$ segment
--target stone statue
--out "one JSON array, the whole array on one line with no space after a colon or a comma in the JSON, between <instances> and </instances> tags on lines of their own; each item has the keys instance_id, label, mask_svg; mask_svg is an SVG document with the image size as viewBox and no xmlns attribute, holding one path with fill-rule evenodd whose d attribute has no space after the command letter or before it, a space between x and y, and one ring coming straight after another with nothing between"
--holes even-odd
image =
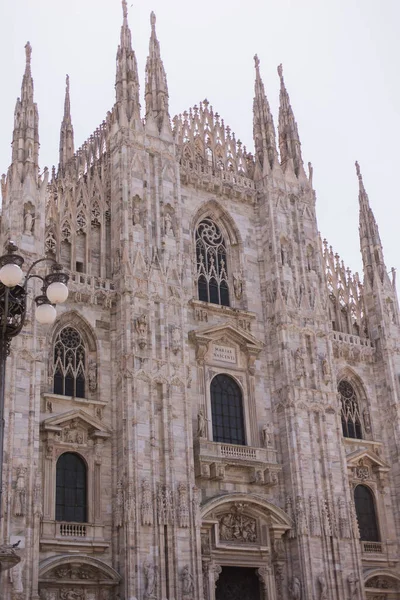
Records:
<instances>
[{"instance_id":1,"label":"stone statue","mask_svg":"<svg viewBox=\"0 0 400 600\"><path fill-rule=\"evenodd\" d=\"M233 280L234 292L236 299L240 300L242 296L243 292L243 280L240 274L234 274L233 276Z\"/></svg>"},{"instance_id":2,"label":"stone statue","mask_svg":"<svg viewBox=\"0 0 400 600\"><path fill-rule=\"evenodd\" d=\"M194 584L193 577L190 572L189 567L189 565L185 565L182 571L181 577L182 581L182 594L183 598L191 596L194 594Z\"/></svg>"},{"instance_id":3,"label":"stone statue","mask_svg":"<svg viewBox=\"0 0 400 600\"><path fill-rule=\"evenodd\" d=\"M140 348L142 349L146 347L147 341L148 326L147 315L143 314L136 319L135 325L136 331L138 335L138 343Z\"/></svg>"},{"instance_id":4,"label":"stone statue","mask_svg":"<svg viewBox=\"0 0 400 600\"><path fill-rule=\"evenodd\" d=\"M26 468L20 465L17 470L17 479L14 500L14 515L18 517L25 515L26 492L25 485L25 480Z\"/></svg>"},{"instance_id":5,"label":"stone statue","mask_svg":"<svg viewBox=\"0 0 400 600\"><path fill-rule=\"evenodd\" d=\"M181 345L181 332L179 327L175 327L172 329L171 338L171 344L173 353L176 354L178 353Z\"/></svg>"},{"instance_id":6,"label":"stone statue","mask_svg":"<svg viewBox=\"0 0 400 600\"><path fill-rule=\"evenodd\" d=\"M320 589L320 593L319 600L328 600L328 596L326 580L324 574L320 574L318 578L319 587Z\"/></svg>"},{"instance_id":7,"label":"stone statue","mask_svg":"<svg viewBox=\"0 0 400 600\"><path fill-rule=\"evenodd\" d=\"M32 233L33 226L34 222L34 218L33 214L29 208L27 208L24 217L24 234L29 235L33 234Z\"/></svg>"},{"instance_id":8,"label":"stone statue","mask_svg":"<svg viewBox=\"0 0 400 600\"><path fill-rule=\"evenodd\" d=\"M172 220L171 216L169 212L166 212L165 216L164 217L164 221L165 235L168 236L170 235L173 236L172 224Z\"/></svg>"},{"instance_id":9,"label":"stone statue","mask_svg":"<svg viewBox=\"0 0 400 600\"><path fill-rule=\"evenodd\" d=\"M262 432L263 444L265 448L268 448L273 447L273 440L272 427L271 423L267 423L263 428Z\"/></svg>"},{"instance_id":10,"label":"stone statue","mask_svg":"<svg viewBox=\"0 0 400 600\"><path fill-rule=\"evenodd\" d=\"M204 413L203 409L200 409L198 413L197 422L197 437L200 438L205 438L207 437L206 424L208 420L205 416Z\"/></svg>"},{"instance_id":11,"label":"stone statue","mask_svg":"<svg viewBox=\"0 0 400 600\"><path fill-rule=\"evenodd\" d=\"M156 570L153 564L146 561L144 564L145 584L145 592L144 596L147 600L156 599Z\"/></svg>"},{"instance_id":12,"label":"stone statue","mask_svg":"<svg viewBox=\"0 0 400 600\"><path fill-rule=\"evenodd\" d=\"M142 502L141 506L142 520L142 525L153 525L153 509L152 494L149 479L144 479L142 483Z\"/></svg>"},{"instance_id":13,"label":"stone statue","mask_svg":"<svg viewBox=\"0 0 400 600\"><path fill-rule=\"evenodd\" d=\"M304 361L303 352L301 348L298 348L294 355L295 368L296 378L300 379L305 376L305 365Z\"/></svg>"},{"instance_id":14,"label":"stone statue","mask_svg":"<svg viewBox=\"0 0 400 600\"><path fill-rule=\"evenodd\" d=\"M88 367L88 372L89 388L91 392L95 392L97 388L97 365L95 361L91 360Z\"/></svg>"},{"instance_id":15,"label":"stone statue","mask_svg":"<svg viewBox=\"0 0 400 600\"><path fill-rule=\"evenodd\" d=\"M353 572L349 574L347 579L349 588L350 596L350 600L355 600L358 598L359 594L359 580L357 576L354 572Z\"/></svg>"},{"instance_id":16,"label":"stone statue","mask_svg":"<svg viewBox=\"0 0 400 600\"><path fill-rule=\"evenodd\" d=\"M22 559L15 567L10 570L10 579L12 583L13 587L13 593L23 593L24 590L22 578L24 562L26 562Z\"/></svg>"},{"instance_id":17,"label":"stone statue","mask_svg":"<svg viewBox=\"0 0 400 600\"><path fill-rule=\"evenodd\" d=\"M313 182L313 167L311 162L308 162L308 165L309 177L308 177L310 185L312 188Z\"/></svg>"},{"instance_id":18,"label":"stone statue","mask_svg":"<svg viewBox=\"0 0 400 600\"><path fill-rule=\"evenodd\" d=\"M189 527L189 514L188 491L186 483L181 482L178 487L179 503L178 507L179 515L179 527L185 528Z\"/></svg>"},{"instance_id":19,"label":"stone statue","mask_svg":"<svg viewBox=\"0 0 400 600\"><path fill-rule=\"evenodd\" d=\"M134 202L133 207L133 224L136 225L140 225L140 209L139 204L138 202Z\"/></svg>"},{"instance_id":20,"label":"stone statue","mask_svg":"<svg viewBox=\"0 0 400 600\"><path fill-rule=\"evenodd\" d=\"M289 593L292 600L301 600L301 584L299 579L297 576L293 576L290 584L289 585Z\"/></svg>"}]
</instances>

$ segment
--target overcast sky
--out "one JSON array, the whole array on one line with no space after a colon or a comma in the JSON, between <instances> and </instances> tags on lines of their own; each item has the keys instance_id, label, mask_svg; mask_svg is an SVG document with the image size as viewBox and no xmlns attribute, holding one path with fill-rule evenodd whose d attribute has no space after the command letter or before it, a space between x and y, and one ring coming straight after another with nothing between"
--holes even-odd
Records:
<instances>
[{"instance_id":1,"label":"overcast sky","mask_svg":"<svg viewBox=\"0 0 400 600\"><path fill-rule=\"evenodd\" d=\"M352 270L360 269L358 229L358 188L354 165L356 158L360 163L366 187L380 228L387 267L399 266L399 184L400 92L399 73L400 39L398 33L400 18L400 0L132 0L128 0L129 22L137 58L142 92L150 31L149 14L153 9L157 16L157 31L168 79L171 117L206 98L247 147L253 151L252 126L252 105L254 89L253 55L257 52L261 62L261 71L277 127L279 84L276 67L283 62L285 80L298 124L304 161L313 163L319 229ZM1 82L0 105L0 172L6 171L10 161L14 105L19 95L25 60L24 45L28 39L33 46L32 65L36 100L39 110L41 168L58 162L59 129L62 116L66 72L70 75L72 116L75 133L75 148L79 147L104 118L114 101L115 55L119 39L122 13L120 0L0 0L0 64Z\"/></svg>"}]
</instances>

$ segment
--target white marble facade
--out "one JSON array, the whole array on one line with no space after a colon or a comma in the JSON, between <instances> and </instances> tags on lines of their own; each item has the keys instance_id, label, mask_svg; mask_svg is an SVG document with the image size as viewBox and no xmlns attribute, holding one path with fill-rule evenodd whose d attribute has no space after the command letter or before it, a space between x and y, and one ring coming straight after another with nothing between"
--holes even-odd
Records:
<instances>
[{"instance_id":1,"label":"white marble facade","mask_svg":"<svg viewBox=\"0 0 400 600\"><path fill-rule=\"evenodd\" d=\"M254 155L248 152L206 100L171 120L168 105L168 88L152 13L150 49L146 67L145 114L140 113L137 65L123 1L123 23L117 56L116 103L106 119L75 153L68 78L58 168L38 176L38 110L34 102L29 43L21 97L16 106L11 165L2 180L1 244L13 238L28 263L48 252L70 272L70 296L51 331L35 323L33 304L22 334L14 340L7 368L6 423L2 542L20 541L21 564L2 576L2 598L61 600L225 600L230 566L258 583L255 595L239 583L231 598L274 600L350 600L399 598L400 470L399 382L400 366L399 312L394 277L388 277L378 231L359 168L360 241L364 267L363 283L348 270L318 234L311 164L305 174L296 122L279 66L281 93L277 136L255 56ZM79 456L85 472L86 500L81 519L59 518L57 476L65 452ZM243 398L237 444L216 438L217 418L213 413L213 385L223 379ZM369 535L357 521L354 493L359 488L373 499L376 518ZM204 265L203 244L219 244L217 254ZM344 426L351 429L344 438L342 406L347 407Z\"/></svg>"}]
</instances>

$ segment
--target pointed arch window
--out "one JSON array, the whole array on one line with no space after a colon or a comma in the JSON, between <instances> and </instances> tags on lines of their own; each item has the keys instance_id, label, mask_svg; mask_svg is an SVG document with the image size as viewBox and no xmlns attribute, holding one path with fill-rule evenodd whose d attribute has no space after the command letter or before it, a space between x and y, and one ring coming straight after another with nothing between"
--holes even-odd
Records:
<instances>
[{"instance_id":1,"label":"pointed arch window","mask_svg":"<svg viewBox=\"0 0 400 600\"><path fill-rule=\"evenodd\" d=\"M352 385L347 380L342 380L338 386L338 391L340 395L341 405L341 417L343 436L348 438L359 439L363 438L360 414L359 403L356 393Z\"/></svg>"},{"instance_id":2,"label":"pointed arch window","mask_svg":"<svg viewBox=\"0 0 400 600\"><path fill-rule=\"evenodd\" d=\"M213 441L218 442L241 445L246 445L245 434L242 393L239 386L231 376L221 374L214 377L211 383L210 389L212 414Z\"/></svg>"},{"instance_id":3,"label":"pointed arch window","mask_svg":"<svg viewBox=\"0 0 400 600\"><path fill-rule=\"evenodd\" d=\"M85 345L79 332L74 327L66 326L58 334L54 346L53 385L53 390L55 394L85 398L85 380L86 354Z\"/></svg>"},{"instance_id":4,"label":"pointed arch window","mask_svg":"<svg viewBox=\"0 0 400 600\"><path fill-rule=\"evenodd\" d=\"M198 226L196 232L197 281L198 283L198 295L200 300L229 307L229 293L227 263L227 254L225 242L222 233L216 224L211 219L207 218L201 221Z\"/></svg>"},{"instance_id":5,"label":"pointed arch window","mask_svg":"<svg viewBox=\"0 0 400 600\"><path fill-rule=\"evenodd\" d=\"M378 525L375 508L375 504L372 491L366 485L357 485L354 491L354 499L357 518L360 535L360 539L363 541L370 541L379 542L380 540Z\"/></svg>"},{"instance_id":6,"label":"pointed arch window","mask_svg":"<svg viewBox=\"0 0 400 600\"><path fill-rule=\"evenodd\" d=\"M87 471L85 461L77 454L68 452L61 455L57 461L56 472L56 521L87 522Z\"/></svg>"}]
</instances>

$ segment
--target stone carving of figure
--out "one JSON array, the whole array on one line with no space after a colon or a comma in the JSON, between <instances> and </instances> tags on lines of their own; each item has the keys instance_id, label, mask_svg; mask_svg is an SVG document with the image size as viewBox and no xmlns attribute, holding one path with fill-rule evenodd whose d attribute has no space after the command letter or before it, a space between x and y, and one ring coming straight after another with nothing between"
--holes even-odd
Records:
<instances>
[{"instance_id":1,"label":"stone carving of figure","mask_svg":"<svg viewBox=\"0 0 400 600\"><path fill-rule=\"evenodd\" d=\"M298 348L295 353L294 356L295 367L296 379L300 379L305 376L305 365L304 360L303 353L301 348Z\"/></svg>"},{"instance_id":2,"label":"stone carving of figure","mask_svg":"<svg viewBox=\"0 0 400 600\"><path fill-rule=\"evenodd\" d=\"M34 218L33 214L29 208L27 208L24 217L24 233L31 236L33 227L34 222Z\"/></svg>"},{"instance_id":3,"label":"stone carving of figure","mask_svg":"<svg viewBox=\"0 0 400 600\"><path fill-rule=\"evenodd\" d=\"M26 562L22 559L15 567L11 569L10 574L10 579L12 583L13 587L13 592L17 594L19 593L23 593L24 590L22 578L24 562Z\"/></svg>"},{"instance_id":4,"label":"stone carving of figure","mask_svg":"<svg viewBox=\"0 0 400 600\"><path fill-rule=\"evenodd\" d=\"M340 537L343 538L347 538L351 537L350 534L349 524L347 514L346 507L346 503L343 497L339 497L338 502L339 529Z\"/></svg>"},{"instance_id":5,"label":"stone carving of figure","mask_svg":"<svg viewBox=\"0 0 400 600\"><path fill-rule=\"evenodd\" d=\"M368 410L369 409L364 409L363 414L364 427L366 432L367 433L371 433L371 423L370 414Z\"/></svg>"},{"instance_id":6,"label":"stone carving of figure","mask_svg":"<svg viewBox=\"0 0 400 600\"><path fill-rule=\"evenodd\" d=\"M144 597L148 600L155 599L156 597L156 570L155 566L148 562L144 562L145 586L145 593Z\"/></svg>"},{"instance_id":7,"label":"stone carving of figure","mask_svg":"<svg viewBox=\"0 0 400 600\"><path fill-rule=\"evenodd\" d=\"M262 432L263 444L265 448L268 448L273 447L273 440L272 427L271 423L268 423L264 425Z\"/></svg>"},{"instance_id":8,"label":"stone carving of figure","mask_svg":"<svg viewBox=\"0 0 400 600\"><path fill-rule=\"evenodd\" d=\"M140 207L138 202L134 202L133 209L133 224L136 225L140 225Z\"/></svg>"},{"instance_id":9,"label":"stone carving of figure","mask_svg":"<svg viewBox=\"0 0 400 600\"><path fill-rule=\"evenodd\" d=\"M350 600L355 600L358 598L359 594L359 580L356 574L353 572L354 573L350 573L347 579L349 588L350 596Z\"/></svg>"},{"instance_id":10,"label":"stone carving of figure","mask_svg":"<svg viewBox=\"0 0 400 600\"><path fill-rule=\"evenodd\" d=\"M308 177L310 185L312 188L313 182L313 167L311 162L308 162L308 165L309 177Z\"/></svg>"},{"instance_id":11,"label":"stone carving of figure","mask_svg":"<svg viewBox=\"0 0 400 600\"><path fill-rule=\"evenodd\" d=\"M18 517L19 516L25 516L25 507L26 495L25 480L26 468L20 465L17 470L17 479L14 500L14 515Z\"/></svg>"},{"instance_id":12,"label":"stone carving of figure","mask_svg":"<svg viewBox=\"0 0 400 600\"><path fill-rule=\"evenodd\" d=\"M181 577L182 581L182 595L184 598L187 597L191 597L194 593L194 583L192 574L191 574L189 569L189 565L185 565L182 571Z\"/></svg>"},{"instance_id":13,"label":"stone carving of figure","mask_svg":"<svg viewBox=\"0 0 400 600\"><path fill-rule=\"evenodd\" d=\"M178 485L179 503L178 509L179 511L179 526L183 528L189 527L189 515L188 494L187 485L182 482Z\"/></svg>"},{"instance_id":14,"label":"stone carving of figure","mask_svg":"<svg viewBox=\"0 0 400 600\"><path fill-rule=\"evenodd\" d=\"M234 292L236 299L240 300L242 296L243 292L243 280L240 274L234 274L233 276L233 280Z\"/></svg>"},{"instance_id":15,"label":"stone carving of figure","mask_svg":"<svg viewBox=\"0 0 400 600\"><path fill-rule=\"evenodd\" d=\"M95 392L97 388L97 365L95 361L91 360L88 367L88 372L89 388L91 392Z\"/></svg>"},{"instance_id":16,"label":"stone carving of figure","mask_svg":"<svg viewBox=\"0 0 400 600\"><path fill-rule=\"evenodd\" d=\"M138 338L139 347L142 349L146 347L147 341L148 326L147 317L144 313L141 316L136 319L135 327L138 335L139 340Z\"/></svg>"},{"instance_id":17,"label":"stone carving of figure","mask_svg":"<svg viewBox=\"0 0 400 600\"><path fill-rule=\"evenodd\" d=\"M329 363L328 362L325 356L321 358L321 368L324 381L329 381L330 377Z\"/></svg>"},{"instance_id":18,"label":"stone carving of figure","mask_svg":"<svg viewBox=\"0 0 400 600\"><path fill-rule=\"evenodd\" d=\"M308 533L307 523L303 503L301 496L297 496L296 503L296 514L297 532L299 535Z\"/></svg>"},{"instance_id":19,"label":"stone carving of figure","mask_svg":"<svg viewBox=\"0 0 400 600\"><path fill-rule=\"evenodd\" d=\"M208 419L205 417L203 409L200 409L198 413L197 422L197 437L200 438L205 438L207 437L206 426Z\"/></svg>"},{"instance_id":20,"label":"stone carving of figure","mask_svg":"<svg viewBox=\"0 0 400 600\"><path fill-rule=\"evenodd\" d=\"M62 588L60 596L61 600L83 600L84 598L84 590L79 588L70 589L66 588Z\"/></svg>"},{"instance_id":21,"label":"stone carving of figure","mask_svg":"<svg viewBox=\"0 0 400 600\"><path fill-rule=\"evenodd\" d=\"M320 519L318 514L316 498L315 496L310 496L309 500L310 514L309 522L310 534L312 536L320 537L321 535Z\"/></svg>"},{"instance_id":22,"label":"stone carving of figure","mask_svg":"<svg viewBox=\"0 0 400 600\"><path fill-rule=\"evenodd\" d=\"M123 501L124 503L123 494L123 484L121 479L117 483L116 503L115 518L115 524L117 528L122 527L122 522L123 518L122 514L123 508Z\"/></svg>"},{"instance_id":23,"label":"stone carving of figure","mask_svg":"<svg viewBox=\"0 0 400 600\"><path fill-rule=\"evenodd\" d=\"M153 509L152 494L149 479L144 479L142 483L142 502L141 506L142 520L142 525L153 525Z\"/></svg>"},{"instance_id":24,"label":"stone carving of figure","mask_svg":"<svg viewBox=\"0 0 400 600\"><path fill-rule=\"evenodd\" d=\"M319 600L328 600L328 596L326 580L324 574L320 574L318 578L319 587L320 589L320 593Z\"/></svg>"},{"instance_id":25,"label":"stone carving of figure","mask_svg":"<svg viewBox=\"0 0 400 600\"><path fill-rule=\"evenodd\" d=\"M292 600L301 600L301 584L299 579L297 576L293 576L291 582L289 586L289 593Z\"/></svg>"},{"instance_id":26,"label":"stone carving of figure","mask_svg":"<svg viewBox=\"0 0 400 600\"><path fill-rule=\"evenodd\" d=\"M178 353L181 345L181 333L179 327L175 327L172 329L171 340L171 344L173 353L176 354Z\"/></svg>"},{"instance_id":27,"label":"stone carving of figure","mask_svg":"<svg viewBox=\"0 0 400 600\"><path fill-rule=\"evenodd\" d=\"M168 236L173 236L172 221L171 214L168 212L167 211L164 217L164 221L165 235Z\"/></svg>"}]
</instances>

